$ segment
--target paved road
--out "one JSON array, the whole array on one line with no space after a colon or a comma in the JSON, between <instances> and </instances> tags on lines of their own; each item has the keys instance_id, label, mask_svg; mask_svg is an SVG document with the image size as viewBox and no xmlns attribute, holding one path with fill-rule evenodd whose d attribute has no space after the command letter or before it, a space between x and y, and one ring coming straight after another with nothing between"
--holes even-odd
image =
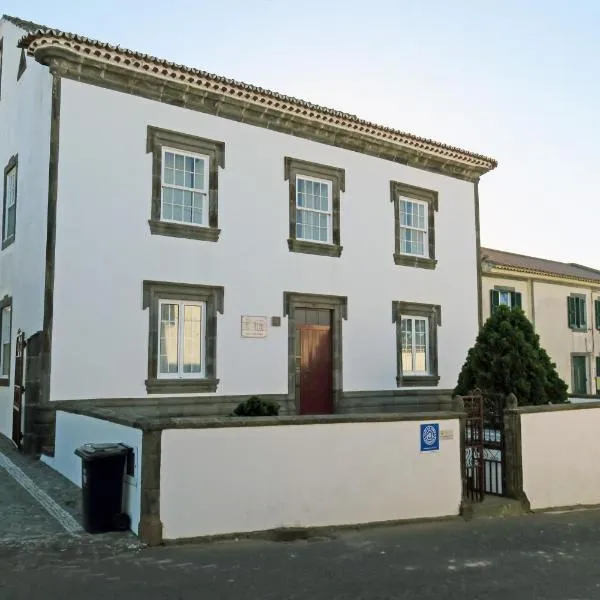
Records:
<instances>
[{"instance_id":1,"label":"paved road","mask_svg":"<svg viewBox=\"0 0 600 600\"><path fill-rule=\"evenodd\" d=\"M337 534L335 538L285 543L246 541L143 549L124 543L123 538L60 536L45 544L0 545L0 595L3 600L22 600L39 597L50 600L72 598L128 600L198 599L239 600L383 600L392 599L579 600L600 598L600 510L480 520L465 523L460 521L367 530Z\"/></svg>"}]
</instances>

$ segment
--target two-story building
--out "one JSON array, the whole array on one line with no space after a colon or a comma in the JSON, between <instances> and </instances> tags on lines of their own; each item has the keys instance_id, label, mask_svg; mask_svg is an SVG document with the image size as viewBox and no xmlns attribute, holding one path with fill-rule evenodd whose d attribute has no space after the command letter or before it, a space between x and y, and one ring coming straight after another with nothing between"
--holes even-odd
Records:
<instances>
[{"instance_id":1,"label":"two-story building","mask_svg":"<svg viewBox=\"0 0 600 600\"><path fill-rule=\"evenodd\" d=\"M478 181L497 164L490 158L365 121L345 113L125 49L5 16L0 22L1 74L0 117L0 162L4 168L0 287L2 355L0 361L0 432L19 440L23 429L30 448L39 448L44 425L36 417L58 400L119 401L130 406L153 399L174 406L196 402L208 414L228 414L239 400L254 394L278 400L284 414L393 411L446 404L478 330L479 250ZM20 393L22 360L15 357L18 330L27 338L24 400Z\"/></svg>"},{"instance_id":2,"label":"two-story building","mask_svg":"<svg viewBox=\"0 0 600 600\"><path fill-rule=\"evenodd\" d=\"M540 343L556 364L559 375L569 386L569 393L579 396L599 393L600 373L600 271L577 264L554 261L486 248L481 248L483 319L489 317L495 306L502 305L522 308L540 337Z\"/></svg>"}]
</instances>

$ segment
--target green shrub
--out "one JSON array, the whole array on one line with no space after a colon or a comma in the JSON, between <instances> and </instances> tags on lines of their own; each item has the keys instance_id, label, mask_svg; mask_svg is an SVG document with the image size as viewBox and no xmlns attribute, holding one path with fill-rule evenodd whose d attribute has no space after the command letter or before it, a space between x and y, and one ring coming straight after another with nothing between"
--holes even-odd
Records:
<instances>
[{"instance_id":1,"label":"green shrub","mask_svg":"<svg viewBox=\"0 0 600 600\"><path fill-rule=\"evenodd\" d=\"M234 416L277 416L279 413L279 406L275 401L262 399L258 396L253 396L237 404L239 405L234 410Z\"/></svg>"},{"instance_id":2,"label":"green shrub","mask_svg":"<svg viewBox=\"0 0 600 600\"><path fill-rule=\"evenodd\" d=\"M512 310L504 306L499 306L481 329L474 346L470 349L459 376L455 394L467 395L477 387L487 393L497 393L505 395L514 393L520 405L563 403L567 401L567 385L558 375L555 364L539 343L539 337L523 311L517 308Z\"/></svg>"}]
</instances>

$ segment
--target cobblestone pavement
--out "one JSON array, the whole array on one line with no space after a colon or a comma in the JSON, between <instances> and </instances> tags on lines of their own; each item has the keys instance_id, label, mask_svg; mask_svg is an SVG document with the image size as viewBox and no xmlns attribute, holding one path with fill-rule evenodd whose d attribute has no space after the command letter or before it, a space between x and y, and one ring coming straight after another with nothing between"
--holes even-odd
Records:
<instances>
[{"instance_id":1,"label":"cobblestone pavement","mask_svg":"<svg viewBox=\"0 0 600 600\"><path fill-rule=\"evenodd\" d=\"M583 600L600 598L600 510L476 520L470 522L454 521L338 533L333 537L299 542L277 543L261 541L246 541L147 548L126 545L121 538L92 539L73 545L72 539L56 538L50 543L5 547L0 556L0 597L4 600L83 598L87 600L243 600L389 600L393 599L528 600Z\"/></svg>"}]
</instances>

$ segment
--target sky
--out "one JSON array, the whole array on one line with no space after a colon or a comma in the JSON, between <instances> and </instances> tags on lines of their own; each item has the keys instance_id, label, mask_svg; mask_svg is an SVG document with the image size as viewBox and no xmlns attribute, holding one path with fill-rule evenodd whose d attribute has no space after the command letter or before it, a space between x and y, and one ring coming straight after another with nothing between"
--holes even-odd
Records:
<instances>
[{"instance_id":1,"label":"sky","mask_svg":"<svg viewBox=\"0 0 600 600\"><path fill-rule=\"evenodd\" d=\"M125 47L287 94L379 123L496 158L499 168L483 176L480 185L481 240L484 246L600 268L600 192L598 188L600 169L600 3L593 0L505 0L493 3L470 0L210 0L128 1L105 0L96 3L68 0L2 0L0 12Z\"/></svg>"}]
</instances>

